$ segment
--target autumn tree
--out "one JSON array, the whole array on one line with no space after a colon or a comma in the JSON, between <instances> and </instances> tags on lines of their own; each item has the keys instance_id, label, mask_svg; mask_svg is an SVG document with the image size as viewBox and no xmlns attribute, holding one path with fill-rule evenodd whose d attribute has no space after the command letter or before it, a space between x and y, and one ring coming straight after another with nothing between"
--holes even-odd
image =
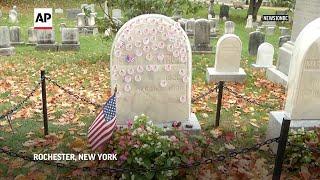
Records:
<instances>
[{"instance_id":1,"label":"autumn tree","mask_svg":"<svg viewBox=\"0 0 320 180\"><path fill-rule=\"evenodd\" d=\"M256 21L257 17L258 11L261 5L263 0L250 0L249 5L249 6L248 10L247 15L251 15L253 16L253 20Z\"/></svg>"}]
</instances>

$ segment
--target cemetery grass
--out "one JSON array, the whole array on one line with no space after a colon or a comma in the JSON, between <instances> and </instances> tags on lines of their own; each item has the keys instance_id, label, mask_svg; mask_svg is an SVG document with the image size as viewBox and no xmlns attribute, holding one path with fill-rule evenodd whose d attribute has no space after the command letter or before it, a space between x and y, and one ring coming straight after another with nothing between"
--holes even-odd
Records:
<instances>
[{"instance_id":1,"label":"cemetery grass","mask_svg":"<svg viewBox=\"0 0 320 180\"><path fill-rule=\"evenodd\" d=\"M4 113L27 95L39 79L41 69L45 69L48 76L55 80L65 87L70 88L73 92L99 104L103 104L110 95L109 56L113 39L104 40L99 36L80 37L81 48L79 52L38 52L31 46L22 46L16 47L16 55L9 57L0 57L1 96L0 113ZM259 106L251 104L225 91L221 122L221 127L214 131L213 127L216 105L216 93L192 105L192 109L196 114L205 133L213 135L222 132L230 136L228 141L218 141L217 149L226 148L226 144L236 147L242 147L251 145L264 139L268 118L268 112L281 109L284 98L284 89L266 80L263 72L252 70L251 65L256 58L248 56L248 35L249 31L244 29L245 23L246 10L238 10L230 9L231 19L236 22L236 33L242 41L243 45L241 65L249 75L245 84L228 83L227 86L245 96L256 100L263 105ZM29 154L37 152L61 152L65 153L90 152L86 142L86 134L88 127L97 113L96 108L70 96L48 82L47 83L49 122L49 130L51 135L46 138L43 137L41 106L41 91L36 91L35 96L28 101L26 106L14 116L13 124L14 134L12 134L7 121L0 121L0 145L17 151L21 150ZM193 97L206 92L214 84L206 85L205 80L206 67L214 66L214 54L210 55L193 55ZM8 156L0 161L0 175L14 177L21 174L28 174L27 170L30 164L17 159L9 158L11 162L6 167ZM20 17L20 25L22 29L22 36L27 37L27 28L32 26L33 11L29 9L28 14ZM66 22L68 26L75 26L75 22L55 17L54 21L57 41L61 39L58 26L61 22ZM266 41L277 47L279 32L272 36L267 36ZM185 15L189 17L206 17L206 8L194 15ZM275 10L262 8L258 14L271 14ZM223 22L219 23L219 34L223 34ZM7 19L0 21L0 25L8 25ZM55 168L43 167L50 172L55 172ZM97 8L98 16L102 16L101 10ZM218 39L214 39L212 43L213 47ZM215 7L215 13L219 12L218 7ZM270 157L266 156L267 160L272 163ZM5 11L2 17L7 17ZM24 168L15 168L20 165Z\"/></svg>"}]
</instances>

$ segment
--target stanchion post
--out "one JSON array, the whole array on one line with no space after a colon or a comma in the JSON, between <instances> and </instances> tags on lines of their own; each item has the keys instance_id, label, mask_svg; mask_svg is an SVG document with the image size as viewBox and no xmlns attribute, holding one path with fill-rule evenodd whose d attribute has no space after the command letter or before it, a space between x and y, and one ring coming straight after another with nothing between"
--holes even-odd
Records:
<instances>
[{"instance_id":1,"label":"stanchion post","mask_svg":"<svg viewBox=\"0 0 320 180\"><path fill-rule=\"evenodd\" d=\"M286 147L287 142L288 140L288 136L290 125L290 120L284 118L282 124L281 128L280 137L278 145L276 158L275 161L273 176L272 180L280 180L281 177L282 167L283 164Z\"/></svg>"},{"instance_id":2,"label":"stanchion post","mask_svg":"<svg viewBox=\"0 0 320 180\"><path fill-rule=\"evenodd\" d=\"M43 70L41 70L41 80L42 96L43 115L44 131L44 135L48 135L48 122L47 105L46 90L46 86L45 71Z\"/></svg>"},{"instance_id":3,"label":"stanchion post","mask_svg":"<svg viewBox=\"0 0 320 180\"><path fill-rule=\"evenodd\" d=\"M220 119L221 108L222 104L223 92L224 85L224 81L219 81L218 86L218 94L217 105L216 116L215 127L219 127Z\"/></svg>"}]
</instances>

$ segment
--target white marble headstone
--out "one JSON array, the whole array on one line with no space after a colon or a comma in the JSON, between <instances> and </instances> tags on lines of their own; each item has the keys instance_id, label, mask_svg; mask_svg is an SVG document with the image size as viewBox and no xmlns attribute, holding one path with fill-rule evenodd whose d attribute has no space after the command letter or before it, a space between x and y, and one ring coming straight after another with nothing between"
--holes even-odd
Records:
<instances>
[{"instance_id":1,"label":"white marble headstone","mask_svg":"<svg viewBox=\"0 0 320 180\"><path fill-rule=\"evenodd\" d=\"M122 17L122 13L121 9L113 9L112 12L112 17L116 19L121 19Z\"/></svg>"},{"instance_id":2,"label":"white marble headstone","mask_svg":"<svg viewBox=\"0 0 320 180\"><path fill-rule=\"evenodd\" d=\"M152 122L159 123L178 121L185 122L190 118L191 100L191 87L192 59L190 43L186 34L179 24L168 17L162 15L152 14L138 16L132 19L122 26L118 32L113 43L111 55L111 86L113 90L117 85L117 117L120 124L125 124L127 120L132 120L135 116L143 113L151 118Z\"/></svg>"},{"instance_id":3,"label":"white marble headstone","mask_svg":"<svg viewBox=\"0 0 320 180\"><path fill-rule=\"evenodd\" d=\"M217 43L215 61L215 70L218 72L238 72L240 67L241 54L242 48L242 43L239 37L233 34L226 34L219 38L219 39Z\"/></svg>"},{"instance_id":4,"label":"white marble headstone","mask_svg":"<svg viewBox=\"0 0 320 180\"><path fill-rule=\"evenodd\" d=\"M88 19L88 26L95 26L95 23L96 13L90 13L90 15Z\"/></svg>"},{"instance_id":5,"label":"white marble headstone","mask_svg":"<svg viewBox=\"0 0 320 180\"><path fill-rule=\"evenodd\" d=\"M234 34L235 28L235 23L231 21L226 21L225 24L225 34Z\"/></svg>"},{"instance_id":6,"label":"white marble headstone","mask_svg":"<svg viewBox=\"0 0 320 180\"><path fill-rule=\"evenodd\" d=\"M307 25L301 32L297 38L295 42L292 59L294 63L290 63L290 66L288 78L288 94L285 107L285 111L288 117L292 120L320 120L320 113L319 109L320 105L320 40L320 17Z\"/></svg>"},{"instance_id":7,"label":"white marble headstone","mask_svg":"<svg viewBox=\"0 0 320 180\"><path fill-rule=\"evenodd\" d=\"M272 67L273 65L274 48L271 43L263 42L258 48L257 56L256 65L260 67Z\"/></svg>"},{"instance_id":8,"label":"white marble headstone","mask_svg":"<svg viewBox=\"0 0 320 180\"><path fill-rule=\"evenodd\" d=\"M6 26L0 26L0 48L6 48L10 47L10 32L8 27Z\"/></svg>"},{"instance_id":9,"label":"white marble headstone","mask_svg":"<svg viewBox=\"0 0 320 180\"><path fill-rule=\"evenodd\" d=\"M253 28L253 19L252 15L249 15L247 19L247 22L245 27L246 29L250 29Z\"/></svg>"}]
</instances>

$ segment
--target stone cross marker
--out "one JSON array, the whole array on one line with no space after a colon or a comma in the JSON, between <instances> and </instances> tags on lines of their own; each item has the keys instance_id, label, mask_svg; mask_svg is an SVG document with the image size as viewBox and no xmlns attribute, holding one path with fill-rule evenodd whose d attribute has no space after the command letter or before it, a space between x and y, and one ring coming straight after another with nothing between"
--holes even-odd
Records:
<instances>
[{"instance_id":1,"label":"stone cross marker","mask_svg":"<svg viewBox=\"0 0 320 180\"><path fill-rule=\"evenodd\" d=\"M261 67L263 68L272 67L273 65L274 47L269 43L265 42L261 44L258 49L257 56L256 64L252 65L255 67Z\"/></svg>"},{"instance_id":2,"label":"stone cross marker","mask_svg":"<svg viewBox=\"0 0 320 180\"><path fill-rule=\"evenodd\" d=\"M217 44L216 53L215 64L215 68L217 72L238 72L240 67L241 54L242 48L242 43L238 36L237 36L233 34L225 34L218 40Z\"/></svg>"},{"instance_id":3,"label":"stone cross marker","mask_svg":"<svg viewBox=\"0 0 320 180\"><path fill-rule=\"evenodd\" d=\"M257 54L258 47L265 41L265 35L259 31L254 31L256 32L251 32L249 35L249 54L253 56L256 56Z\"/></svg>"},{"instance_id":4,"label":"stone cross marker","mask_svg":"<svg viewBox=\"0 0 320 180\"><path fill-rule=\"evenodd\" d=\"M113 90L117 85L117 117L120 124L126 124L127 120L132 120L135 116L143 113L148 116L153 122L158 124L176 121L187 122L191 115L191 87L192 59L191 50L188 38L186 34L179 24L168 17L162 15L152 14L138 16L125 23L118 32L113 43L111 55L111 86Z\"/></svg>"},{"instance_id":5,"label":"stone cross marker","mask_svg":"<svg viewBox=\"0 0 320 180\"><path fill-rule=\"evenodd\" d=\"M208 20L204 19L197 19L195 25L195 29L194 40L193 51L212 51L212 48L210 44L210 24Z\"/></svg>"},{"instance_id":6,"label":"stone cross marker","mask_svg":"<svg viewBox=\"0 0 320 180\"><path fill-rule=\"evenodd\" d=\"M285 111L290 119L295 120L320 120L320 113L319 109L320 105L320 53L319 49L320 45L320 17L310 23L303 29L299 35L296 40L292 58L293 63L290 64L288 79L288 94L286 103L285 107Z\"/></svg>"},{"instance_id":7,"label":"stone cross marker","mask_svg":"<svg viewBox=\"0 0 320 180\"><path fill-rule=\"evenodd\" d=\"M235 23L232 21L226 21L225 24L225 34L234 34L235 28Z\"/></svg>"}]
</instances>

